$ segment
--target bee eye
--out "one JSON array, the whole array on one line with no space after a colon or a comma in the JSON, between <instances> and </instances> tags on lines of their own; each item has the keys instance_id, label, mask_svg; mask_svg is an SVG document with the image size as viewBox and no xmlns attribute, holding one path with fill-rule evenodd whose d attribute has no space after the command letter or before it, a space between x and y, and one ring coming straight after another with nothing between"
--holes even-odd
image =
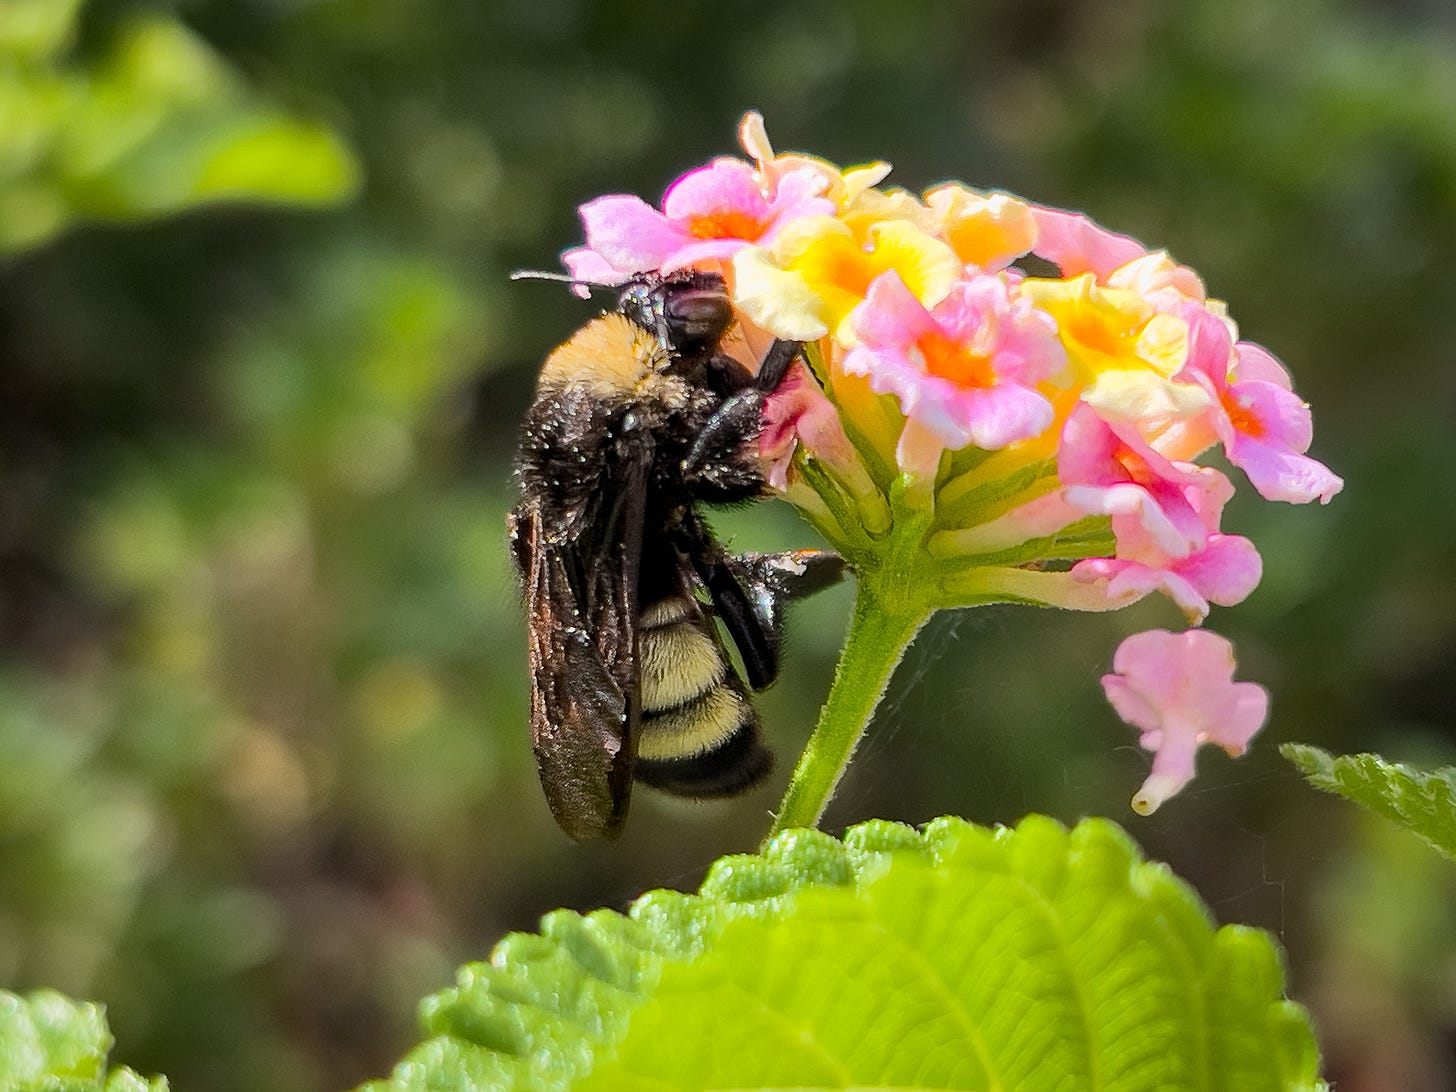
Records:
<instances>
[{"instance_id":1,"label":"bee eye","mask_svg":"<svg viewBox=\"0 0 1456 1092\"><path fill-rule=\"evenodd\" d=\"M710 343L718 341L731 324L733 317L732 307L726 294L719 290L705 289L682 289L669 294L664 302L663 313L672 341L679 346Z\"/></svg>"}]
</instances>

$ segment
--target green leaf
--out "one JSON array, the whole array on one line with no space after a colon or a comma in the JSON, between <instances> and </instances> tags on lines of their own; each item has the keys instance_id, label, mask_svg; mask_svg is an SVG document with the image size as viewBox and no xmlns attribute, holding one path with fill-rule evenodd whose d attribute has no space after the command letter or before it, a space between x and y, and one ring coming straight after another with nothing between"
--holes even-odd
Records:
<instances>
[{"instance_id":1,"label":"green leaf","mask_svg":"<svg viewBox=\"0 0 1456 1092\"><path fill-rule=\"evenodd\" d=\"M1425 773L1370 753L1336 756L1312 746L1288 743L1281 746L1281 754L1298 767L1316 787L1343 797L1410 830L1447 857L1456 861L1456 768L1448 767Z\"/></svg>"},{"instance_id":2,"label":"green leaf","mask_svg":"<svg viewBox=\"0 0 1456 1092\"><path fill-rule=\"evenodd\" d=\"M1240 926L1215 929L1195 895L1163 867L1142 861L1124 832L1108 821L1088 820L1071 831L1034 816L1014 830L988 830L954 819L938 820L923 832L879 821L853 828L841 842L817 832L793 830L771 841L761 856L728 857L714 865L697 896L654 891L627 913L551 914L538 935L513 934L483 963L463 968L458 986L426 1000L421 1013L430 1038L368 1092L422 1092L426 1089L721 1089L792 1088L1205 1090L1322 1089L1312 1031L1305 1011L1284 999L1280 956L1267 934Z\"/></svg>"},{"instance_id":3,"label":"green leaf","mask_svg":"<svg viewBox=\"0 0 1456 1092\"><path fill-rule=\"evenodd\" d=\"M40 991L24 996L0 990L0 1087L10 1092L167 1092L165 1078L144 1079L129 1069L119 1068L107 1074L106 1063L112 1040L100 1005L74 1002L53 991Z\"/></svg>"}]
</instances>

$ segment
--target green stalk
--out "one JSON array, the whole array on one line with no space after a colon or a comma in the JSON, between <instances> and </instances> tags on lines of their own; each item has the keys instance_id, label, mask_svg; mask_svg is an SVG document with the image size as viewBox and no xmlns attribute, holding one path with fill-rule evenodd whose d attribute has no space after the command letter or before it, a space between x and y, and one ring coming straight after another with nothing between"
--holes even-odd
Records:
<instances>
[{"instance_id":1,"label":"green stalk","mask_svg":"<svg viewBox=\"0 0 1456 1092\"><path fill-rule=\"evenodd\" d=\"M886 570L861 576L856 604L835 677L818 722L795 769L769 837L789 828L815 826L823 813L902 656L931 611L907 591L903 582L887 578Z\"/></svg>"}]
</instances>

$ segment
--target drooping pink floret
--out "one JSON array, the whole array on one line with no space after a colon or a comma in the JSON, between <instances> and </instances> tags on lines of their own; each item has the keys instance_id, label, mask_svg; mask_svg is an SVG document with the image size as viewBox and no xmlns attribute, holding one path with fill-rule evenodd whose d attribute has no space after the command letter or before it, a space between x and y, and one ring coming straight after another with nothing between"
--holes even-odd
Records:
<instances>
[{"instance_id":1,"label":"drooping pink floret","mask_svg":"<svg viewBox=\"0 0 1456 1092\"><path fill-rule=\"evenodd\" d=\"M1130 426L1106 422L1086 403L1076 406L1062 428L1056 466L1066 502L1087 514L1134 517L1159 549L1171 556L1184 556L1203 545L1213 528L1206 524L1202 514L1209 506L1195 506L1188 496L1216 488L1221 477L1215 469L1165 460Z\"/></svg>"},{"instance_id":2,"label":"drooping pink floret","mask_svg":"<svg viewBox=\"0 0 1456 1092\"><path fill-rule=\"evenodd\" d=\"M1231 606L1244 601L1262 577L1262 560L1252 542L1243 536L1214 533L1202 547L1181 558L1163 554L1138 560L1120 557L1080 560L1071 570L1072 579L1082 584L1105 580L1107 602L1125 605L1156 591L1164 593L1179 607L1192 625L1206 618L1212 604ZM1113 526L1121 541L1129 533L1126 526L1118 532L1119 517L1113 517Z\"/></svg>"},{"instance_id":3,"label":"drooping pink floret","mask_svg":"<svg viewBox=\"0 0 1456 1092\"><path fill-rule=\"evenodd\" d=\"M1082 560L1070 569L1073 580L1086 583L1105 581L1108 601L1129 602L1155 591L1162 591L1182 610L1193 625L1204 620L1213 604L1230 606L1242 601L1257 585L1262 575L1262 559L1248 538L1217 532L1222 511L1234 488L1224 475L1208 467L1204 473L1214 475L1195 486L1182 486L1184 497L1208 531L1203 541L1191 550L1170 553L1145 527L1137 515L1115 514L1110 518L1117 546L1114 557Z\"/></svg>"},{"instance_id":4,"label":"drooping pink floret","mask_svg":"<svg viewBox=\"0 0 1456 1092\"><path fill-rule=\"evenodd\" d=\"M1033 386L1065 365L1065 358L1051 318L1014 294L1014 284L1003 276L984 274L957 282L943 301L928 312L893 270L877 277L851 319L860 342L842 360L846 374L867 376L874 391L896 395L906 417L932 433L948 448L957 449L971 445L990 450L1040 434L1053 423L1053 406Z\"/></svg>"},{"instance_id":5,"label":"drooping pink floret","mask_svg":"<svg viewBox=\"0 0 1456 1092\"><path fill-rule=\"evenodd\" d=\"M1146 816L1184 787L1194 777L1196 750L1202 743L1215 743L1233 756L1241 755L1268 717L1268 693L1255 683L1232 681L1235 663L1231 644L1221 636L1201 629L1178 634L1154 629L1126 638L1114 655L1113 672L1101 678L1106 696L1120 717L1141 731L1140 745L1155 754L1150 775L1132 801L1133 809Z\"/></svg>"},{"instance_id":6,"label":"drooping pink floret","mask_svg":"<svg viewBox=\"0 0 1456 1092\"><path fill-rule=\"evenodd\" d=\"M1188 363L1184 375L1198 382L1212 395L1211 422L1230 462L1243 470L1262 497L1302 504L1318 498L1325 504L1343 488L1343 481L1321 463L1303 454L1312 442L1312 419L1309 408L1289 387L1287 372L1264 348L1245 341L1234 345L1226 323L1202 307L1190 303L1182 310L1190 331Z\"/></svg>"},{"instance_id":7,"label":"drooping pink floret","mask_svg":"<svg viewBox=\"0 0 1456 1092\"><path fill-rule=\"evenodd\" d=\"M665 193L660 211L633 195L608 195L586 203L579 210L585 230L586 246L567 251L562 259L572 276L585 282L616 284L635 274L651 270L668 272L696 264L728 260L745 245L769 243L776 229L789 220L809 215L828 215L834 211L833 203L819 195L826 183L820 174L807 168L790 170L774 181L772 192L764 193L752 164L726 156L681 177Z\"/></svg>"}]
</instances>

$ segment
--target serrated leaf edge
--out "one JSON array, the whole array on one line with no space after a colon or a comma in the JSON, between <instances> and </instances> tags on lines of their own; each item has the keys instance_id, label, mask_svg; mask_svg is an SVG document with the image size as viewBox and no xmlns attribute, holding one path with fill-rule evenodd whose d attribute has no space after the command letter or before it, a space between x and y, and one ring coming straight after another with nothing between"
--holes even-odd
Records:
<instances>
[{"instance_id":1,"label":"serrated leaf edge","mask_svg":"<svg viewBox=\"0 0 1456 1092\"><path fill-rule=\"evenodd\" d=\"M422 1002L428 1029L441 1033L440 1013L475 989L495 990L503 1002L510 993L511 950L529 944L537 954L532 963L556 963L562 973L586 977L621 994L626 1011L597 1029L589 1028L559 1009L519 995L501 1006L501 1016L522 1033L519 1050L505 1052L530 1069L553 1058L550 1048L564 1045L554 1030L570 1029L578 1039L574 1059L555 1057L575 1080L611 1056L636 1007L647 999L666 964L696 959L732 921L786 915L799 894L816 887L865 887L886 875L892 863L944 868L997 866L1021 881L1040 905L1047 900L1034 881L1016 873L1017 844L1055 838L1068 858L1095 849L1126 870L1125 883L1143 899L1153 898L1155 889L1169 886L1204 919L1214 940L1222 937L1193 890L1163 866L1145 860L1129 835L1111 820L1086 819L1070 830L1048 817L1032 815L1014 827L982 828L954 816L934 820L919 830L904 824L873 821L848 829L841 840L818 831L790 830L772 839L758 855L737 855L714 862L696 895L655 889L634 900L625 915L603 909L584 918L564 910L548 915L539 934L513 933L494 948L488 961L462 967L458 985ZM638 971L631 985L601 975L602 965L623 966L623 958L581 959L553 935L570 920L593 922L596 942L625 947ZM1197 964L1200 955L1188 949L1182 928L1170 927L1168 937L1181 954ZM1281 996L1270 1005L1299 1014L1304 1010ZM393 1086L386 1080L367 1084L360 1092L383 1092ZM531 1012L543 1023L534 1031L526 1025ZM1064 955L1068 945L1060 927L1055 929ZM984 1059L986 1049L977 1030L975 1040ZM464 1043L493 1047L465 1036ZM561 1000L561 991L546 991L552 999ZM400 1076L408 1058L395 1071Z\"/></svg>"}]
</instances>

